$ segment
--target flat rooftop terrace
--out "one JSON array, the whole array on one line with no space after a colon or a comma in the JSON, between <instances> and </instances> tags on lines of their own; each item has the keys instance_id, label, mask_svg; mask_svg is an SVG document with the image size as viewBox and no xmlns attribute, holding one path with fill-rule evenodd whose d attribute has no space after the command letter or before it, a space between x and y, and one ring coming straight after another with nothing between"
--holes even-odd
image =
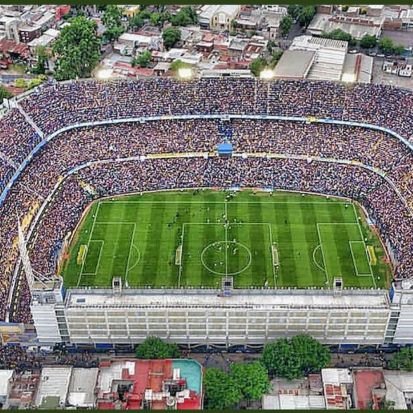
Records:
<instances>
[{"instance_id":1,"label":"flat rooftop terrace","mask_svg":"<svg viewBox=\"0 0 413 413\"><path fill-rule=\"evenodd\" d=\"M345 290L340 294L336 294L331 290L299 289L282 289L244 290L240 289L234 290L230 297L223 297L220 290L192 289L124 289L121 295L115 295L111 289L69 289L66 298L66 308L106 307L146 307L150 306L171 307L216 307L261 309L294 307L327 308L388 308L389 302L387 291L383 290Z\"/></svg>"}]
</instances>

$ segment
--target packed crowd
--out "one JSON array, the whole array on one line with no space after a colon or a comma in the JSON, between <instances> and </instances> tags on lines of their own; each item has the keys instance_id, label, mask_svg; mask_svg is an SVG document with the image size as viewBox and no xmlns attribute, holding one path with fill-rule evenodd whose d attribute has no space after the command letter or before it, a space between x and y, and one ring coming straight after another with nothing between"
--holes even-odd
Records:
<instances>
[{"instance_id":1,"label":"packed crowd","mask_svg":"<svg viewBox=\"0 0 413 413\"><path fill-rule=\"evenodd\" d=\"M64 239L75 227L83 210L93 197L155 189L202 187L270 187L344 196L356 199L365 205L397 260L396 278L410 277L413 273L413 223L411 213L413 206L413 153L402 142L388 134L364 128L315 123L265 120L174 120L163 118L162 120L78 128L61 133L45 146L30 162L11 189L0 209L0 320L5 318L10 286L17 256L17 213L22 222L35 213L62 177L73 168L91 162L96 165L86 167L66 180L49 206L29 245L33 267L46 275L56 272L56 252ZM411 137L410 120L406 119L410 96L407 92L370 86L345 86L329 83L293 82L262 83L252 80L202 80L198 82L180 83L168 79L145 82L95 82L48 85L20 103L42 130L48 133L77 122L153 115L218 113L270 113L303 116L311 115L344 119L349 118L349 108L355 106L350 95L358 88L360 104L366 107L365 111L359 111L357 120L395 127L392 116L399 116L399 128L406 127L404 136ZM37 135L16 109L7 114L8 129L4 141L0 131L0 150L15 162L21 162L39 140ZM229 130L234 149L238 153L261 152L263 157L243 159L194 158L142 160L143 155L190 152L215 152L218 143L223 140L223 122ZM362 88L372 88L371 99L380 99L387 89L389 106L396 111L392 93L398 93L405 113L379 114L367 108L368 93ZM13 321L30 321L29 304L30 294L23 276L17 284L18 297L12 312ZM11 165L0 157L0 175ZM268 153L283 155L291 159L266 159ZM389 183L384 180L384 174L403 196L402 201ZM116 159L133 157L129 162L113 163ZM96 194L84 189L86 184L96 189ZM388 108L383 101L384 112ZM336 159L343 163L331 163Z\"/></svg>"},{"instance_id":2,"label":"packed crowd","mask_svg":"<svg viewBox=\"0 0 413 413\"><path fill-rule=\"evenodd\" d=\"M44 132L50 133L64 126L76 123L110 119L164 115L223 114L263 114L293 116L311 116L369 123L392 129L408 139L413 140L413 92L389 86L363 84L347 85L330 82L290 81L279 81L271 83L260 82L253 79L205 79L189 82L180 82L167 77L144 81L80 82L46 85L20 103Z\"/></svg>"}]
</instances>

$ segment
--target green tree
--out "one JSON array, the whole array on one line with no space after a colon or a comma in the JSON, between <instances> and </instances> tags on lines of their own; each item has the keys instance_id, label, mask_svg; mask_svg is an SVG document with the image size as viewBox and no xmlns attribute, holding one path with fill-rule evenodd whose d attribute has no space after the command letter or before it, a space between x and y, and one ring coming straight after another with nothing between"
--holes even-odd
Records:
<instances>
[{"instance_id":1,"label":"green tree","mask_svg":"<svg viewBox=\"0 0 413 413\"><path fill-rule=\"evenodd\" d=\"M162 15L160 13L156 12L153 12L150 17L150 21L153 26L158 26L160 23L162 19Z\"/></svg>"},{"instance_id":2,"label":"green tree","mask_svg":"<svg viewBox=\"0 0 413 413\"><path fill-rule=\"evenodd\" d=\"M388 367L391 369L411 371L413 371L413 348L409 347L405 347L395 354L388 364Z\"/></svg>"},{"instance_id":3,"label":"green tree","mask_svg":"<svg viewBox=\"0 0 413 413\"><path fill-rule=\"evenodd\" d=\"M231 366L230 375L235 382L241 393L243 398L248 401L260 400L263 395L269 391L269 383L268 372L261 362L253 362L251 363L236 363Z\"/></svg>"},{"instance_id":4,"label":"green tree","mask_svg":"<svg viewBox=\"0 0 413 413\"><path fill-rule=\"evenodd\" d=\"M121 8L116 5L107 5L103 14L102 21L105 26L106 30L104 36L108 41L112 41L117 40L124 31L124 28L122 24L122 12Z\"/></svg>"},{"instance_id":5,"label":"green tree","mask_svg":"<svg viewBox=\"0 0 413 413\"><path fill-rule=\"evenodd\" d=\"M72 19L71 24L63 28L60 35L54 44L53 51L57 57L55 74L56 80L64 80L90 77L92 71L100 60L100 42L96 32L97 26L95 22L84 17L80 16Z\"/></svg>"},{"instance_id":6,"label":"green tree","mask_svg":"<svg viewBox=\"0 0 413 413\"><path fill-rule=\"evenodd\" d=\"M145 50L136 57L132 62L132 66L139 66L143 68L149 67L148 66L151 60L151 52L147 50Z\"/></svg>"},{"instance_id":7,"label":"green tree","mask_svg":"<svg viewBox=\"0 0 413 413\"><path fill-rule=\"evenodd\" d=\"M253 60L250 64L250 69L254 76L259 77L262 71L267 65L267 61L262 57L258 57L257 59Z\"/></svg>"},{"instance_id":8,"label":"green tree","mask_svg":"<svg viewBox=\"0 0 413 413\"><path fill-rule=\"evenodd\" d=\"M289 380L301 377L311 372L318 371L325 367L329 364L331 358L329 350L311 337L306 335L299 335L289 339L281 339L266 345L263 352L262 361L265 366L268 370L270 374L285 377Z\"/></svg>"},{"instance_id":9,"label":"green tree","mask_svg":"<svg viewBox=\"0 0 413 413\"><path fill-rule=\"evenodd\" d=\"M222 371L216 368L209 368L205 370L204 378L205 400L205 409L215 409L220 410L233 407L237 405L241 399L242 396L237 384L233 377Z\"/></svg>"},{"instance_id":10,"label":"green tree","mask_svg":"<svg viewBox=\"0 0 413 413\"><path fill-rule=\"evenodd\" d=\"M170 66L169 69L170 70L174 73L176 74L181 68L193 68L193 65L192 65L188 63L180 61L182 60L176 59L178 60L173 61Z\"/></svg>"},{"instance_id":11,"label":"green tree","mask_svg":"<svg viewBox=\"0 0 413 413\"><path fill-rule=\"evenodd\" d=\"M4 86L0 84L0 104L2 103L3 99L8 99L12 97L13 96Z\"/></svg>"},{"instance_id":12,"label":"green tree","mask_svg":"<svg viewBox=\"0 0 413 413\"><path fill-rule=\"evenodd\" d=\"M401 55L405 51L405 47L404 46L399 44L400 45L394 45L393 49L393 53L396 55Z\"/></svg>"},{"instance_id":13,"label":"green tree","mask_svg":"<svg viewBox=\"0 0 413 413\"><path fill-rule=\"evenodd\" d=\"M375 36L366 34L367 35L364 35L360 41L360 46L363 48L367 49L374 48L377 44L377 39Z\"/></svg>"},{"instance_id":14,"label":"green tree","mask_svg":"<svg viewBox=\"0 0 413 413\"><path fill-rule=\"evenodd\" d=\"M130 19L128 24L130 29L138 29L144 26L145 22L140 13L136 13L138 14L134 14Z\"/></svg>"},{"instance_id":15,"label":"green tree","mask_svg":"<svg viewBox=\"0 0 413 413\"><path fill-rule=\"evenodd\" d=\"M302 5L292 4L290 5L288 5L287 11L288 13L294 20L297 19L303 7Z\"/></svg>"},{"instance_id":16,"label":"green tree","mask_svg":"<svg viewBox=\"0 0 413 413\"><path fill-rule=\"evenodd\" d=\"M283 53L283 51L281 50L277 50L273 52L271 56L270 62L269 64L271 68L274 68L277 64L281 57Z\"/></svg>"},{"instance_id":17,"label":"green tree","mask_svg":"<svg viewBox=\"0 0 413 413\"><path fill-rule=\"evenodd\" d=\"M180 27L196 24L198 20L198 17L194 10L191 6L187 6L182 8L181 8L177 14L171 17L170 22L175 26L182 26Z\"/></svg>"},{"instance_id":18,"label":"green tree","mask_svg":"<svg viewBox=\"0 0 413 413\"><path fill-rule=\"evenodd\" d=\"M35 53L37 58L37 62L36 66L33 67L32 72L35 74L45 74L46 70L46 65L48 57L46 47L42 46L37 46L35 50Z\"/></svg>"},{"instance_id":19,"label":"green tree","mask_svg":"<svg viewBox=\"0 0 413 413\"><path fill-rule=\"evenodd\" d=\"M357 43L355 39L348 33L340 29L336 29L330 32L323 32L320 37L323 37L331 39L345 41L349 42L349 44L353 46Z\"/></svg>"},{"instance_id":20,"label":"green tree","mask_svg":"<svg viewBox=\"0 0 413 413\"><path fill-rule=\"evenodd\" d=\"M288 35L293 23L293 21L292 17L287 15L288 16L283 17L282 21L281 19L280 25L281 35L284 36Z\"/></svg>"},{"instance_id":21,"label":"green tree","mask_svg":"<svg viewBox=\"0 0 413 413\"><path fill-rule=\"evenodd\" d=\"M169 27L163 31L162 36L165 48L168 50L174 46L181 38L181 34L180 30L174 27Z\"/></svg>"},{"instance_id":22,"label":"green tree","mask_svg":"<svg viewBox=\"0 0 413 413\"><path fill-rule=\"evenodd\" d=\"M394 50L394 45L393 40L387 37L382 37L384 38L381 38L378 45L381 50L385 53L388 54L392 54Z\"/></svg>"},{"instance_id":23,"label":"green tree","mask_svg":"<svg viewBox=\"0 0 413 413\"><path fill-rule=\"evenodd\" d=\"M26 79L22 78L17 78L14 83L15 87L20 88L26 89L28 87Z\"/></svg>"},{"instance_id":24,"label":"green tree","mask_svg":"<svg viewBox=\"0 0 413 413\"><path fill-rule=\"evenodd\" d=\"M157 337L148 337L144 342L137 346L135 351L137 359L162 359L179 358L180 356L179 350L177 345L173 343L167 343L163 341Z\"/></svg>"},{"instance_id":25,"label":"green tree","mask_svg":"<svg viewBox=\"0 0 413 413\"><path fill-rule=\"evenodd\" d=\"M267 44L267 51L271 53L272 53L273 49L274 48L276 47L276 43L274 42L275 41L269 40Z\"/></svg>"},{"instance_id":26,"label":"green tree","mask_svg":"<svg viewBox=\"0 0 413 413\"><path fill-rule=\"evenodd\" d=\"M309 25L316 13L316 8L313 6L304 6L300 11L299 15L298 16L298 21L301 27L306 27Z\"/></svg>"}]
</instances>

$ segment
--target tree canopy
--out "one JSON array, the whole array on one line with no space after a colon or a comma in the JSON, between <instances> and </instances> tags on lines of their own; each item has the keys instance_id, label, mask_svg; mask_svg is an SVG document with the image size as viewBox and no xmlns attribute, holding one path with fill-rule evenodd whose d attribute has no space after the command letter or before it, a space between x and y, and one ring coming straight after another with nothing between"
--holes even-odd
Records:
<instances>
[{"instance_id":1,"label":"tree canopy","mask_svg":"<svg viewBox=\"0 0 413 413\"><path fill-rule=\"evenodd\" d=\"M3 99L8 99L12 97L12 95L4 86L0 84L0 104L2 103Z\"/></svg>"},{"instance_id":2,"label":"tree canopy","mask_svg":"<svg viewBox=\"0 0 413 413\"><path fill-rule=\"evenodd\" d=\"M171 23L175 26L187 26L196 24L198 20L198 17L194 9L190 6L186 6L181 8L177 14L170 17L170 19Z\"/></svg>"},{"instance_id":3,"label":"tree canopy","mask_svg":"<svg viewBox=\"0 0 413 413\"><path fill-rule=\"evenodd\" d=\"M288 35L293 23L293 21L292 17L287 15L288 16L283 17L283 18L280 23L280 27L281 35L284 36Z\"/></svg>"},{"instance_id":4,"label":"tree canopy","mask_svg":"<svg viewBox=\"0 0 413 413\"><path fill-rule=\"evenodd\" d=\"M289 15L295 20L297 20L302 27L307 27L313 18L316 13L316 8L313 6L295 5L293 4L288 6L287 10Z\"/></svg>"},{"instance_id":5,"label":"tree canopy","mask_svg":"<svg viewBox=\"0 0 413 413\"><path fill-rule=\"evenodd\" d=\"M180 30L175 27L169 27L163 31L162 36L165 48L168 50L174 46L181 38L181 34Z\"/></svg>"},{"instance_id":6,"label":"tree canopy","mask_svg":"<svg viewBox=\"0 0 413 413\"><path fill-rule=\"evenodd\" d=\"M144 342L137 346L135 351L137 359L158 359L179 358L180 356L179 350L177 345L173 343L167 343L163 341L157 337L148 337Z\"/></svg>"},{"instance_id":7,"label":"tree canopy","mask_svg":"<svg viewBox=\"0 0 413 413\"><path fill-rule=\"evenodd\" d=\"M105 26L106 30L103 36L109 41L117 40L124 31L124 28L122 24L122 12L120 7L113 4L111 4L106 6L102 19L102 21Z\"/></svg>"},{"instance_id":8,"label":"tree canopy","mask_svg":"<svg viewBox=\"0 0 413 413\"><path fill-rule=\"evenodd\" d=\"M48 55L47 56L47 51L45 46L37 46L35 50L35 53L37 58L37 62L36 66L33 67L32 72L35 74L45 74L46 70L46 66Z\"/></svg>"},{"instance_id":9,"label":"tree canopy","mask_svg":"<svg viewBox=\"0 0 413 413\"><path fill-rule=\"evenodd\" d=\"M393 41L393 40L388 37L384 37L382 38L381 38L378 44L378 47L386 54L394 54L398 55L402 54L404 50L404 46L402 45L396 45Z\"/></svg>"},{"instance_id":10,"label":"tree canopy","mask_svg":"<svg viewBox=\"0 0 413 413\"><path fill-rule=\"evenodd\" d=\"M263 69L268 65L266 59L262 57L258 57L257 59L253 60L250 64L250 69L254 76L259 77Z\"/></svg>"},{"instance_id":11,"label":"tree canopy","mask_svg":"<svg viewBox=\"0 0 413 413\"><path fill-rule=\"evenodd\" d=\"M413 348L409 347L407 347L402 349L397 353L396 353L390 361L388 367L391 369L404 370L409 371L413 371Z\"/></svg>"},{"instance_id":12,"label":"tree canopy","mask_svg":"<svg viewBox=\"0 0 413 413\"><path fill-rule=\"evenodd\" d=\"M193 68L193 65L189 64L190 63L183 62L179 59L178 59L174 61L173 61L170 66L169 68L172 72L176 73L182 68Z\"/></svg>"},{"instance_id":13,"label":"tree canopy","mask_svg":"<svg viewBox=\"0 0 413 413\"><path fill-rule=\"evenodd\" d=\"M373 48L377 45L377 39L375 36L366 34L367 35L364 35L360 41L360 45L361 47L366 49Z\"/></svg>"},{"instance_id":14,"label":"tree canopy","mask_svg":"<svg viewBox=\"0 0 413 413\"><path fill-rule=\"evenodd\" d=\"M324 32L320 35L323 37L331 39L345 41L349 42L349 44L354 46L357 43L355 39L348 33L340 29L336 29L330 32Z\"/></svg>"},{"instance_id":15,"label":"tree canopy","mask_svg":"<svg viewBox=\"0 0 413 413\"><path fill-rule=\"evenodd\" d=\"M136 57L132 62L132 66L136 66L136 65L141 67L144 68L148 67L149 64L151 60L151 52L147 50L145 50Z\"/></svg>"},{"instance_id":16,"label":"tree canopy","mask_svg":"<svg viewBox=\"0 0 413 413\"><path fill-rule=\"evenodd\" d=\"M263 395L268 392L270 383L269 382L268 373L262 362L256 361L258 362L246 363L236 363L231 366L230 375L235 382L241 393L243 399L248 400L246 401L260 400Z\"/></svg>"},{"instance_id":17,"label":"tree canopy","mask_svg":"<svg viewBox=\"0 0 413 413\"><path fill-rule=\"evenodd\" d=\"M329 364L331 357L329 349L320 344L318 341L307 335L299 335L289 339L281 339L266 345L263 352L262 361L265 366L268 370L270 374L284 377L290 380L301 377L309 373L321 370Z\"/></svg>"},{"instance_id":18,"label":"tree canopy","mask_svg":"<svg viewBox=\"0 0 413 413\"><path fill-rule=\"evenodd\" d=\"M204 375L205 403L205 407L208 409L215 409L220 410L233 407L238 404L242 396L241 392L237 385L236 381L229 375L221 370L216 368L207 368Z\"/></svg>"},{"instance_id":19,"label":"tree canopy","mask_svg":"<svg viewBox=\"0 0 413 413\"><path fill-rule=\"evenodd\" d=\"M56 80L65 80L78 78L85 78L90 77L92 71L99 62L100 54L100 42L96 32L97 26L95 22L81 16L71 19L71 24L63 28L53 47L53 52L57 57L55 73Z\"/></svg>"}]
</instances>

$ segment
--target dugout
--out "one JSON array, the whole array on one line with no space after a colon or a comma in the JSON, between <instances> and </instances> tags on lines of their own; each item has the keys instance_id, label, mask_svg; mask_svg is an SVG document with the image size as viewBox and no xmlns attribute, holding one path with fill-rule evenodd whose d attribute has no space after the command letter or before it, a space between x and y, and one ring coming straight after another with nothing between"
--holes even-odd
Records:
<instances>
[{"instance_id":1,"label":"dugout","mask_svg":"<svg viewBox=\"0 0 413 413\"><path fill-rule=\"evenodd\" d=\"M217 146L217 151L219 156L222 157L231 157L233 153L233 147L231 143L227 142L223 142Z\"/></svg>"}]
</instances>

